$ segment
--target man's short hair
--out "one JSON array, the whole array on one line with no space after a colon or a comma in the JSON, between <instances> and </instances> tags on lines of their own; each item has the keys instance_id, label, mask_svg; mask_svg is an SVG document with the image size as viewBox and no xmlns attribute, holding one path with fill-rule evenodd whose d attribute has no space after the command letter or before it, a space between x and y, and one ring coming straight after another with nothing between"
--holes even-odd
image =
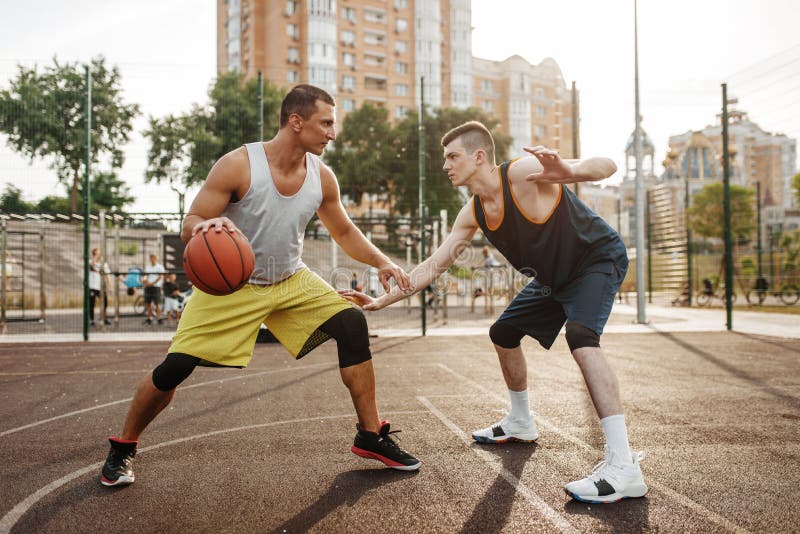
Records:
<instances>
[{"instance_id":1,"label":"man's short hair","mask_svg":"<svg viewBox=\"0 0 800 534\"><path fill-rule=\"evenodd\" d=\"M335 101L331 95L322 89L308 84L302 84L294 87L284 98L281 105L280 118L280 128L284 127L288 122L290 115L295 114L299 115L304 119L308 119L316 110L316 101L320 100L332 106L336 106Z\"/></svg>"},{"instance_id":2,"label":"man's short hair","mask_svg":"<svg viewBox=\"0 0 800 534\"><path fill-rule=\"evenodd\" d=\"M487 127L482 123L478 121L470 121L452 129L443 136L441 142L442 147L445 147L457 138L461 138L462 145L470 155L478 149L484 149L490 162L494 163L495 159L495 146L493 138Z\"/></svg>"}]
</instances>

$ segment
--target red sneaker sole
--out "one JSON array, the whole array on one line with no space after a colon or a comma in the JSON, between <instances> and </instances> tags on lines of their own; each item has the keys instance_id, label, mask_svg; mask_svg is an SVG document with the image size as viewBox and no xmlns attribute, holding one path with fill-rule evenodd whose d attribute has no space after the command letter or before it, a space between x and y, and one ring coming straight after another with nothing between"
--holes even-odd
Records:
<instances>
[{"instance_id":1,"label":"red sneaker sole","mask_svg":"<svg viewBox=\"0 0 800 534\"><path fill-rule=\"evenodd\" d=\"M361 449L353 445L351 448L351 452L362 458L373 459L380 461L389 467L394 469L408 471L413 471L419 469L421 462L411 465L404 465L376 453Z\"/></svg>"}]
</instances>

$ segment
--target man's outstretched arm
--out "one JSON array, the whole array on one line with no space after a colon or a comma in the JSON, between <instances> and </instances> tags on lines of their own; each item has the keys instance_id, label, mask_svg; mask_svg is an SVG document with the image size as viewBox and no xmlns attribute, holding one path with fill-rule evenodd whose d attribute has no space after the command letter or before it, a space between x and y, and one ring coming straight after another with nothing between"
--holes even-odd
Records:
<instances>
[{"instance_id":1,"label":"man's outstretched arm","mask_svg":"<svg viewBox=\"0 0 800 534\"><path fill-rule=\"evenodd\" d=\"M379 298L374 299L362 293L351 290L339 291L342 295L369 311L375 311L412 295L427 287L437 278L451 266L469 244L478 227L472 211L472 199L460 211L450 233L432 255L416 267L409 275L411 283L411 291L404 291L400 288L396 287Z\"/></svg>"}]
</instances>

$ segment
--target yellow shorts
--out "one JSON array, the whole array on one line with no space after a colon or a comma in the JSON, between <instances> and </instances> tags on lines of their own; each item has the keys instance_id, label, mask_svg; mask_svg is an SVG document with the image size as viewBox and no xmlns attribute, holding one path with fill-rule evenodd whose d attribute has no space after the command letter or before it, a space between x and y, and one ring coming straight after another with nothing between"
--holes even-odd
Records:
<instances>
[{"instance_id":1,"label":"yellow shorts","mask_svg":"<svg viewBox=\"0 0 800 534\"><path fill-rule=\"evenodd\" d=\"M271 286L247 285L232 294L223 296L212 296L195 288L185 307L169 351L192 355L217 365L239 367L246 367L251 359L259 328L263 322L280 342L296 358L300 358L322 343L328 340L329 336L318 330L319 326L336 314L353 306L335 292L331 286L307 268L303 268L288 278Z\"/></svg>"}]
</instances>

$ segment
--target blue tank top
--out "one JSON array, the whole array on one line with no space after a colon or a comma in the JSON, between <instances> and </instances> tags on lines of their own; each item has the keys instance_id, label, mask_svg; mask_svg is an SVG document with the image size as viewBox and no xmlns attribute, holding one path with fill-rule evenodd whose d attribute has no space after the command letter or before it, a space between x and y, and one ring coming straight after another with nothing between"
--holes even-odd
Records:
<instances>
[{"instance_id":1,"label":"blue tank top","mask_svg":"<svg viewBox=\"0 0 800 534\"><path fill-rule=\"evenodd\" d=\"M480 199L473 196L472 201L476 221L486 237L520 273L535 278L541 284L558 290L587 272L606 272L610 274L614 268L622 270L627 268L627 256L625 247L617 232L587 206L564 185L560 185L559 195L553 210L544 221L529 220L520 210L509 185L508 168L512 162L504 162L499 167L503 199L503 213L501 223L494 229L489 229Z\"/></svg>"}]
</instances>

